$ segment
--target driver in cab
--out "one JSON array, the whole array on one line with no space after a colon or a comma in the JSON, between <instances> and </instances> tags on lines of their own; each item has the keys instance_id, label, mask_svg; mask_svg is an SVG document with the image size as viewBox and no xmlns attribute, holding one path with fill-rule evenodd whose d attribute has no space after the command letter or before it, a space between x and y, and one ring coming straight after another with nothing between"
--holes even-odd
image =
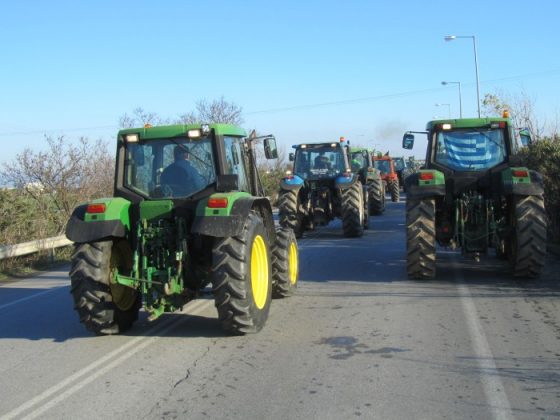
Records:
<instances>
[{"instance_id":1,"label":"driver in cab","mask_svg":"<svg viewBox=\"0 0 560 420\"><path fill-rule=\"evenodd\" d=\"M190 161L190 150L184 146L176 146L174 149L174 162L169 165L162 173L161 178L161 182L162 186L166 186L172 190L174 196L184 196L189 195L200 190L205 186L203 178L193 166Z\"/></svg>"},{"instance_id":2,"label":"driver in cab","mask_svg":"<svg viewBox=\"0 0 560 420\"><path fill-rule=\"evenodd\" d=\"M330 169L330 163L328 157L324 155L324 152L321 152L321 154L315 158L314 163L314 169Z\"/></svg>"}]
</instances>

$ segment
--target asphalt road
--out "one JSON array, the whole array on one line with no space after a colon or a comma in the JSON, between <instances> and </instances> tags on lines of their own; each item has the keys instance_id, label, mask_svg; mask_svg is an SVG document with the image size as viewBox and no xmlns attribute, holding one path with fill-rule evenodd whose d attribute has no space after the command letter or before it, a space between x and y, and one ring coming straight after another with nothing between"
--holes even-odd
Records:
<instances>
[{"instance_id":1,"label":"asphalt road","mask_svg":"<svg viewBox=\"0 0 560 420\"><path fill-rule=\"evenodd\" d=\"M66 271L60 270L0 286L0 419L26 418L69 419L172 419L337 419L360 418L397 419L513 419L560 418L560 262L550 257L541 280L529 282L512 280L504 264L489 256L476 263L444 249L438 250L438 273L435 281L407 281L405 270L404 202L389 204L385 215L371 219L370 228L361 239L346 239L338 222L308 234L300 242L300 285L295 297L273 301L268 323L259 334L241 337L227 337L221 332L212 300L193 301L180 313L167 315L150 324L143 316L130 332L122 336L94 337L83 328L72 308Z\"/></svg>"}]
</instances>

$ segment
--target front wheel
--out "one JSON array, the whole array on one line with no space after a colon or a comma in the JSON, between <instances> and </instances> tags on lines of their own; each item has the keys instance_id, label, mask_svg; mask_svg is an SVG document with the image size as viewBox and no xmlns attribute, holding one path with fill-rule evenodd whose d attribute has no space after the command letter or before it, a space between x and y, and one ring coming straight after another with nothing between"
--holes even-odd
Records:
<instances>
[{"instance_id":1,"label":"front wheel","mask_svg":"<svg viewBox=\"0 0 560 420\"><path fill-rule=\"evenodd\" d=\"M514 198L513 202L514 226L514 236L511 246L511 259L514 277L535 278L541 274L545 261L546 251L547 227L546 216L544 204L544 200L542 196L520 196Z\"/></svg>"},{"instance_id":2,"label":"front wheel","mask_svg":"<svg viewBox=\"0 0 560 420\"><path fill-rule=\"evenodd\" d=\"M126 331L137 319L141 302L140 295L137 290L111 282L112 272L117 269L119 273L129 273L132 267L132 253L128 244L124 241L102 241L78 244L72 258L70 275L71 283L71 292L74 302L74 308L78 312L80 320L87 329L99 335L116 334Z\"/></svg>"},{"instance_id":3,"label":"front wheel","mask_svg":"<svg viewBox=\"0 0 560 420\"><path fill-rule=\"evenodd\" d=\"M410 279L430 279L435 277L436 267L436 250L435 246L436 242L435 221L435 199L429 199L413 200L407 199L406 204L407 246L407 274Z\"/></svg>"},{"instance_id":4,"label":"front wheel","mask_svg":"<svg viewBox=\"0 0 560 420\"><path fill-rule=\"evenodd\" d=\"M272 289L271 261L268 237L262 220L255 212L251 210L240 235L217 239L213 249L212 285L218 316L224 330L232 334L241 335L247 333L254 333L260 331L267 320L270 308Z\"/></svg>"},{"instance_id":5,"label":"front wheel","mask_svg":"<svg viewBox=\"0 0 560 420\"><path fill-rule=\"evenodd\" d=\"M298 248L295 236L291 229L283 228L279 228L276 232L276 239L272 254L272 273L274 285L273 288L273 298L284 298L293 295L297 286L299 271L299 263Z\"/></svg>"}]
</instances>

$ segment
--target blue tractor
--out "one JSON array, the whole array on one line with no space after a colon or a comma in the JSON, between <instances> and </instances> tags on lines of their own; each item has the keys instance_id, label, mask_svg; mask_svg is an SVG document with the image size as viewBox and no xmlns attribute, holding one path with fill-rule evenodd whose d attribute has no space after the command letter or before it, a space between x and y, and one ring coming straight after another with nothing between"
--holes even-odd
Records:
<instances>
[{"instance_id":1,"label":"blue tractor","mask_svg":"<svg viewBox=\"0 0 560 420\"><path fill-rule=\"evenodd\" d=\"M363 231L368 228L368 196L366 187L362 182L358 174L353 172L348 157L348 144L342 137L340 142L324 143L306 143L293 146L295 153L290 153L290 159L293 163L293 171L288 171L286 175L281 181L281 185L278 202L280 225L292 229L297 237L301 237L306 230L312 230L317 226L324 226L336 218L341 218L344 235L348 237L359 237L363 235Z\"/></svg>"}]
</instances>

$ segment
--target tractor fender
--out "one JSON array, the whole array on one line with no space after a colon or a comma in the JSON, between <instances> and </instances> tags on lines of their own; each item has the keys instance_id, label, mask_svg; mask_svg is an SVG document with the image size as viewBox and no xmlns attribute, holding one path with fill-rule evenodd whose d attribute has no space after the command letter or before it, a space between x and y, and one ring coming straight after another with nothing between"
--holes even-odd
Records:
<instances>
[{"instance_id":1,"label":"tractor fender","mask_svg":"<svg viewBox=\"0 0 560 420\"><path fill-rule=\"evenodd\" d=\"M227 237L239 235L242 230L251 210L255 208L259 214L264 220L265 226L273 225L272 210L269 200L263 197L243 197L237 199L234 203L229 214L221 216L203 215L199 215L195 216L192 227L191 232L214 237Z\"/></svg>"},{"instance_id":2,"label":"tractor fender","mask_svg":"<svg viewBox=\"0 0 560 420\"><path fill-rule=\"evenodd\" d=\"M419 199L437 196L445 196L446 191L445 187L445 183L432 184L428 185L419 185L419 178L420 174L421 173L417 172L410 175L405 178L405 188L407 195L407 199Z\"/></svg>"},{"instance_id":3,"label":"tractor fender","mask_svg":"<svg viewBox=\"0 0 560 420\"><path fill-rule=\"evenodd\" d=\"M359 182L359 177L355 174L351 174L351 176L338 176L335 180L335 187L341 189L346 189L351 187L357 182Z\"/></svg>"},{"instance_id":4,"label":"tractor fender","mask_svg":"<svg viewBox=\"0 0 560 420\"><path fill-rule=\"evenodd\" d=\"M283 190L299 190L304 184L304 180L300 177L297 175L293 175L293 177L289 178L286 177L281 179L280 184L280 188Z\"/></svg>"},{"instance_id":5,"label":"tractor fender","mask_svg":"<svg viewBox=\"0 0 560 420\"><path fill-rule=\"evenodd\" d=\"M125 237L130 227L128 211L130 205L130 201L120 198L95 200L92 204L99 204L104 203L107 209L104 213L97 215L86 214L88 204L78 206L73 212L67 224L65 232L67 238L76 243L84 243L96 241L112 237L121 238Z\"/></svg>"},{"instance_id":6,"label":"tractor fender","mask_svg":"<svg viewBox=\"0 0 560 420\"><path fill-rule=\"evenodd\" d=\"M528 170L529 176L528 182L520 182L518 183L514 182L507 172L511 172L511 168L508 168L505 172L505 176L503 176L503 186L505 195L518 195L523 196L544 195L544 184L542 175L538 172L534 170ZM526 169L525 167L520 169Z\"/></svg>"}]
</instances>

